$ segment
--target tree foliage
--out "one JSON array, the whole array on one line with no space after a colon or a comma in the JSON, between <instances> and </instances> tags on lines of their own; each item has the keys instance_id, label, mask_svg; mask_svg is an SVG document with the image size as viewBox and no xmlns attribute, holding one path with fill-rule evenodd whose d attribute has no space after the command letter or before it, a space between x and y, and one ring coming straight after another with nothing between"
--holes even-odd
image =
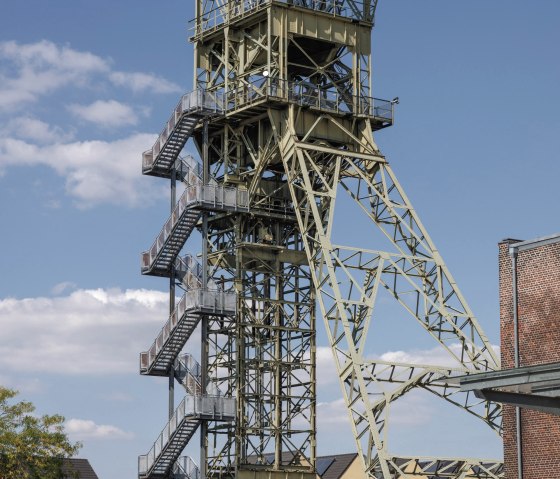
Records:
<instances>
[{"instance_id":1,"label":"tree foliage","mask_svg":"<svg viewBox=\"0 0 560 479\"><path fill-rule=\"evenodd\" d=\"M16 391L0 386L0 479L58 479L62 477L62 463L64 459L75 455L80 448L81 443L71 443L63 429L64 417L57 415L46 415L39 417L34 414L35 408L32 403L24 401L12 403L12 399L17 395Z\"/></svg>"}]
</instances>

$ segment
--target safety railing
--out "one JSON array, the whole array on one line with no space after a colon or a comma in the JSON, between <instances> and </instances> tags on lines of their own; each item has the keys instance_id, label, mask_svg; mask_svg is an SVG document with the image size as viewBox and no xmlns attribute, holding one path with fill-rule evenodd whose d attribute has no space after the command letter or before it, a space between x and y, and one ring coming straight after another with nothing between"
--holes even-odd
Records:
<instances>
[{"instance_id":1,"label":"safety railing","mask_svg":"<svg viewBox=\"0 0 560 479\"><path fill-rule=\"evenodd\" d=\"M189 394L197 395L201 393L202 389L201 382L201 366L191 354L187 353L179 356L175 361L174 366L175 376L184 386Z\"/></svg>"},{"instance_id":2,"label":"safety railing","mask_svg":"<svg viewBox=\"0 0 560 479\"><path fill-rule=\"evenodd\" d=\"M196 39L200 38L204 34L208 34L213 32L231 22L247 16L267 7L273 0L231 0L223 5L204 12L198 19L192 19L189 23L189 35Z\"/></svg>"},{"instance_id":3,"label":"safety railing","mask_svg":"<svg viewBox=\"0 0 560 479\"><path fill-rule=\"evenodd\" d=\"M185 421L202 419L225 420L232 420L235 415L235 398L229 398L217 396L186 396L181 402L148 453L149 454L139 456L138 465L139 474L144 475L151 469L159 456L166 447L174 438L178 429L182 426Z\"/></svg>"},{"instance_id":4,"label":"safety railing","mask_svg":"<svg viewBox=\"0 0 560 479\"><path fill-rule=\"evenodd\" d=\"M199 466L188 456L181 456L175 463L172 470L172 479L201 479Z\"/></svg>"},{"instance_id":5,"label":"safety railing","mask_svg":"<svg viewBox=\"0 0 560 479\"><path fill-rule=\"evenodd\" d=\"M187 185L197 184L201 183L203 174L203 168L201 163L197 161L194 157L190 155L184 156L186 157L178 158L174 165L177 174L177 178L181 181Z\"/></svg>"},{"instance_id":6,"label":"safety railing","mask_svg":"<svg viewBox=\"0 0 560 479\"><path fill-rule=\"evenodd\" d=\"M248 210L249 206L249 198L247 190L230 187L225 187L217 185L194 185L186 189L184 197L185 206L192 204L197 204L202 207L220 210Z\"/></svg>"},{"instance_id":7,"label":"safety railing","mask_svg":"<svg viewBox=\"0 0 560 479\"><path fill-rule=\"evenodd\" d=\"M187 209L195 209L200 208L220 210L248 211L249 205L249 200L248 191L231 187L225 187L217 185L206 185L198 184L187 187L179 199L172 213L169 217L158 235L149 250L142 253L141 258L141 267L142 271L146 271L150 269L170 237L173 233L177 225L182 219L183 215Z\"/></svg>"},{"instance_id":8,"label":"safety railing","mask_svg":"<svg viewBox=\"0 0 560 479\"><path fill-rule=\"evenodd\" d=\"M395 102L361 95L355 95L337 90L326 90L308 82L289 81L260 75L252 78L249 82L241 84L228 90L225 96L225 106L227 112L248 106L266 98L281 100L322 111L339 114L357 114L376 118L380 120L392 123L394 116L394 108Z\"/></svg>"},{"instance_id":9,"label":"safety railing","mask_svg":"<svg viewBox=\"0 0 560 479\"><path fill-rule=\"evenodd\" d=\"M192 19L189 23L189 33L195 40L199 39L202 35L211 33L234 21L252 14L267 7L272 3L278 3L312 10L337 17L341 17L373 23L377 0L251 0L230 0L222 5L202 13L198 19Z\"/></svg>"},{"instance_id":10,"label":"safety railing","mask_svg":"<svg viewBox=\"0 0 560 479\"><path fill-rule=\"evenodd\" d=\"M144 372L148 370L164 347L167 342L176 329L178 324L186 313L196 314L202 312L213 313L219 315L228 315L235 314L236 310L236 294L231 292L203 289L195 289L186 292L177 304L173 312L148 351L140 353L140 370Z\"/></svg>"},{"instance_id":11,"label":"safety railing","mask_svg":"<svg viewBox=\"0 0 560 479\"><path fill-rule=\"evenodd\" d=\"M177 258L175 265L176 276L181 277L181 282L186 289L196 289L201 288L202 284L201 277L202 279L202 267L195 258L190 254Z\"/></svg>"},{"instance_id":12,"label":"safety railing","mask_svg":"<svg viewBox=\"0 0 560 479\"><path fill-rule=\"evenodd\" d=\"M236 294L232 292L221 291L205 289L190 290L184 295L185 301L185 308L202 312L213 313L219 315L228 315L235 314L236 310Z\"/></svg>"},{"instance_id":13,"label":"safety railing","mask_svg":"<svg viewBox=\"0 0 560 479\"><path fill-rule=\"evenodd\" d=\"M191 114L195 113L206 114L219 114L223 113L224 105L223 94L219 92L197 89L183 95L174 110L162 131L151 149L143 152L143 170L150 169L169 138L185 114Z\"/></svg>"},{"instance_id":14,"label":"safety railing","mask_svg":"<svg viewBox=\"0 0 560 479\"><path fill-rule=\"evenodd\" d=\"M333 16L338 16L348 18L355 20L367 21L372 22L375 14L377 0L368 0L364 1L360 0L274 0L275 2L287 4L320 12L329 14Z\"/></svg>"},{"instance_id":15,"label":"safety railing","mask_svg":"<svg viewBox=\"0 0 560 479\"><path fill-rule=\"evenodd\" d=\"M167 220L154 242L148 251L143 252L141 256L141 269L143 272L149 270L167 242L170 236L181 219L183 214L187 208L192 205L194 201L188 201L186 197L187 196L188 188L183 193L169 218Z\"/></svg>"}]
</instances>

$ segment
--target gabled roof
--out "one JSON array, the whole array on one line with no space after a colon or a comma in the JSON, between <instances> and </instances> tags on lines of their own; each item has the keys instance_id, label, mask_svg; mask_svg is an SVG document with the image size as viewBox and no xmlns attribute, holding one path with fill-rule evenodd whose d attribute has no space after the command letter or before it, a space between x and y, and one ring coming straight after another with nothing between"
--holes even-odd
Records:
<instances>
[{"instance_id":1,"label":"gabled roof","mask_svg":"<svg viewBox=\"0 0 560 479\"><path fill-rule=\"evenodd\" d=\"M339 479L357 457L358 453L351 453L347 454L343 454L326 456L317 457L317 468L321 479ZM321 465L326 469L321 470Z\"/></svg>"},{"instance_id":2,"label":"gabled roof","mask_svg":"<svg viewBox=\"0 0 560 479\"><path fill-rule=\"evenodd\" d=\"M87 459L69 458L71 459L64 459L62 467L63 473L65 479L74 479L76 476L80 479L99 479Z\"/></svg>"}]
</instances>

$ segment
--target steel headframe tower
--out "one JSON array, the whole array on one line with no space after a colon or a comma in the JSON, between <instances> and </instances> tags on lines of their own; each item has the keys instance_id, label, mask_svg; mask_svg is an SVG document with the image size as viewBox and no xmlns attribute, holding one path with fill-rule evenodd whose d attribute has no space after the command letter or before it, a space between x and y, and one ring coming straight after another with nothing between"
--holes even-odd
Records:
<instances>
[{"instance_id":1,"label":"steel headframe tower","mask_svg":"<svg viewBox=\"0 0 560 479\"><path fill-rule=\"evenodd\" d=\"M315 478L315 334L316 302L326 329L356 442L367 476L382 479L412 477L501 478L502 464L478 459L402 457L390 453L387 446L390 406L411 390L422 388L482 419L500 433L500 406L460 393L447 377L498 368L497 358L386 160L375 143L372 132L392 125L394 102L371 98L371 38L376 0L197 0L191 40L195 43L195 90L183 96L152 149L143 154L143 173L171 180L171 214L150 250L142 255L142 273L170 278L170 317L151 348L141 355L141 374L170 377L170 419L149 453L139 458L140 479L168 477L307 479ZM457 366L403 364L372 360L368 331L376 315L375 304L380 291L388 292L414 321L446 351ZM385 239L386 248L368 249L334 244L332 238L336 200L342 194L348 214L352 208ZM198 428L200 432L201 471L181 453ZM199 259L180 253L194 229L202 234L202 250ZM200 333L200 364L182 349L194 351L191 336L198 326ZM186 388L187 395L176 409L172 401L175 379ZM191 137L202 161L180 154ZM184 191L177 200L177 184ZM185 291L177 303L178 290Z\"/></svg>"}]
</instances>

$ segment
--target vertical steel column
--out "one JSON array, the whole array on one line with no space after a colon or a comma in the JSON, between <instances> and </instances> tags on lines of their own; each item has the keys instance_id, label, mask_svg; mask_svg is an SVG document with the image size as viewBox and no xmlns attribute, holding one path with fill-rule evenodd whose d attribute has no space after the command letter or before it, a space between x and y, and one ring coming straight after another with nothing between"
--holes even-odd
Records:
<instances>
[{"instance_id":1,"label":"vertical steel column","mask_svg":"<svg viewBox=\"0 0 560 479\"><path fill-rule=\"evenodd\" d=\"M209 354L208 331L208 315L203 315L201 319L201 395L207 393ZM202 259L201 263L202 267L202 295L204 296L208 283L208 215L206 211L202 213ZM208 134L209 123L206 118L203 123L203 135L202 156L203 164L202 193L209 182ZM206 421L202 421L200 427L200 445L201 451L200 468L201 476L206 479L207 471L207 458L208 454L207 425Z\"/></svg>"}]
</instances>

